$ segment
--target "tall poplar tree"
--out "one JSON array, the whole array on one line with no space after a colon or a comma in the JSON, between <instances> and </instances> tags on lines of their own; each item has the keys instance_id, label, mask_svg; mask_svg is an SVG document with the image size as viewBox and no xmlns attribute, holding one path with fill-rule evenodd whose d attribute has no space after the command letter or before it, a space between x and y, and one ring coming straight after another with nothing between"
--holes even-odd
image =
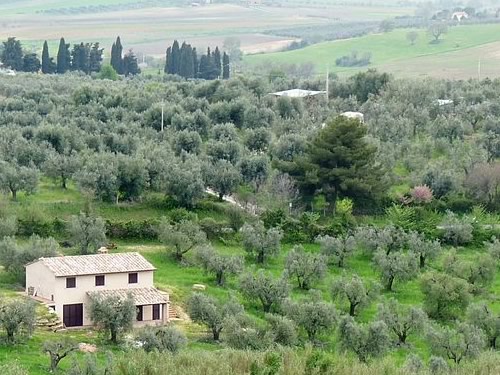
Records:
<instances>
[{"instance_id":1,"label":"tall poplar tree","mask_svg":"<svg viewBox=\"0 0 500 375\"><path fill-rule=\"evenodd\" d=\"M192 77L193 79L194 75L193 54L191 45L183 43L180 53L179 75L187 79Z\"/></svg>"},{"instance_id":2,"label":"tall poplar tree","mask_svg":"<svg viewBox=\"0 0 500 375\"><path fill-rule=\"evenodd\" d=\"M135 54L131 48L124 56L123 59L123 74L126 76L132 75L136 75L140 73L140 67L139 69L137 58Z\"/></svg>"},{"instance_id":3,"label":"tall poplar tree","mask_svg":"<svg viewBox=\"0 0 500 375\"><path fill-rule=\"evenodd\" d=\"M166 59L165 63L164 72L168 74L173 74L171 73L172 69L172 61L171 54L172 48L169 46L166 51Z\"/></svg>"}]
</instances>

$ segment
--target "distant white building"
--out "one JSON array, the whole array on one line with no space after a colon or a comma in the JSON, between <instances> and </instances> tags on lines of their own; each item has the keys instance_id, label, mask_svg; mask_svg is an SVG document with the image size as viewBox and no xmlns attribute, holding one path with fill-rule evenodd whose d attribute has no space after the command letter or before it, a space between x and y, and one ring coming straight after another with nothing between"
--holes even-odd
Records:
<instances>
[{"instance_id":1,"label":"distant white building","mask_svg":"<svg viewBox=\"0 0 500 375\"><path fill-rule=\"evenodd\" d=\"M460 22L463 20L461 19L468 19L469 17L469 16L466 12L462 11L458 12L456 12L452 13L451 19Z\"/></svg>"},{"instance_id":2,"label":"distant white building","mask_svg":"<svg viewBox=\"0 0 500 375\"><path fill-rule=\"evenodd\" d=\"M364 122L364 114L360 112L356 112L346 111L348 112L344 112L340 115L351 119L357 119L361 122Z\"/></svg>"},{"instance_id":3,"label":"distant white building","mask_svg":"<svg viewBox=\"0 0 500 375\"><path fill-rule=\"evenodd\" d=\"M279 97L303 98L309 97L313 97L319 95L326 94L326 91L316 91L310 90L294 89L290 89L292 90L288 90L271 93L269 94L271 95Z\"/></svg>"},{"instance_id":4,"label":"distant white building","mask_svg":"<svg viewBox=\"0 0 500 375\"><path fill-rule=\"evenodd\" d=\"M437 99L436 104L437 102L438 106L440 106L449 105L454 103L454 101L450 99Z\"/></svg>"}]
</instances>

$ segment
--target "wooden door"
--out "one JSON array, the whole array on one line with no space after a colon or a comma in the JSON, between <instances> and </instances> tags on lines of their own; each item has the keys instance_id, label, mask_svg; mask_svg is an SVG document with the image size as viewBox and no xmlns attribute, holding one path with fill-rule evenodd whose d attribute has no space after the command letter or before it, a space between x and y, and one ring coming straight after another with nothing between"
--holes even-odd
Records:
<instances>
[{"instance_id":1,"label":"wooden door","mask_svg":"<svg viewBox=\"0 0 500 375\"><path fill-rule=\"evenodd\" d=\"M66 327L72 327L83 326L83 304L69 304L67 305L63 305L63 322Z\"/></svg>"}]
</instances>

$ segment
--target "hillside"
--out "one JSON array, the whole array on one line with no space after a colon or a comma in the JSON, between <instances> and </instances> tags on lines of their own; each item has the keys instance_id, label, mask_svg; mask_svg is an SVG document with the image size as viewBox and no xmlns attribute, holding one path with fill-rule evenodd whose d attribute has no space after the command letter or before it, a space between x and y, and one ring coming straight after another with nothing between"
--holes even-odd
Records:
<instances>
[{"instance_id":1,"label":"hillside","mask_svg":"<svg viewBox=\"0 0 500 375\"><path fill-rule=\"evenodd\" d=\"M350 55L354 50L361 54L369 52L372 56L371 63L368 67L403 75L417 74L423 76L443 77L459 79L469 77L477 77L477 68L479 59L486 74L491 77L496 77L500 75L498 60L499 52L497 43L500 39L500 25L476 25L458 26L450 28L447 34L442 36L440 42L435 44L429 43L431 39L426 30L419 30L417 40L413 46L407 39L406 35L410 30L400 29L387 33L369 35L353 39L322 43L294 51L246 56L245 61L252 66L263 64L270 62L274 64L291 64L314 63L317 72L326 72L327 65L333 73L341 75L351 75L366 68L343 68L335 65L335 60L341 56Z\"/></svg>"}]
</instances>

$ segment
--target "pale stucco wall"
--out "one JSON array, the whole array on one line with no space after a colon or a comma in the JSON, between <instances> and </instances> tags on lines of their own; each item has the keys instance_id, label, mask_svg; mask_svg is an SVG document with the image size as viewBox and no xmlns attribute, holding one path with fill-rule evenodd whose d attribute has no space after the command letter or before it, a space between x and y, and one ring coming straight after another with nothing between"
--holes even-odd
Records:
<instances>
[{"instance_id":1,"label":"pale stucco wall","mask_svg":"<svg viewBox=\"0 0 500 375\"><path fill-rule=\"evenodd\" d=\"M41 262L36 262L26 266L26 293L28 293L28 287L35 287L35 294L40 297L50 300L53 295L55 301L55 293L56 279L53 273Z\"/></svg>"}]
</instances>

